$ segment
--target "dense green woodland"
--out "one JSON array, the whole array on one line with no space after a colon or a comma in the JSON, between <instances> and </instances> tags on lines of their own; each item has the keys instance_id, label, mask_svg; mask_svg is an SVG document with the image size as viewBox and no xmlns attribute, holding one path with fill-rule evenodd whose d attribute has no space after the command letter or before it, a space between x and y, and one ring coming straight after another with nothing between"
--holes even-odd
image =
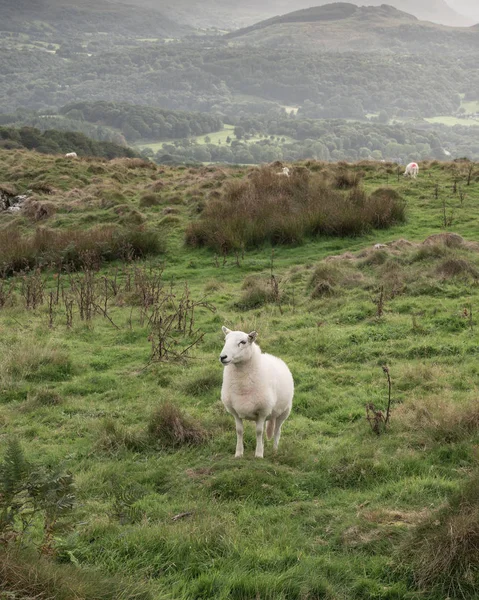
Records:
<instances>
[{"instance_id":1,"label":"dense green woodland","mask_svg":"<svg viewBox=\"0 0 479 600\"><path fill-rule=\"evenodd\" d=\"M117 145L110 142L92 140L81 133L75 132L64 132L53 130L41 131L32 127L25 127L18 129L6 127L0 127L0 148L11 149L25 148L47 154L76 152L80 156L88 155L107 158L124 157L134 157L138 154L130 148Z\"/></svg>"},{"instance_id":2,"label":"dense green woodland","mask_svg":"<svg viewBox=\"0 0 479 600\"><path fill-rule=\"evenodd\" d=\"M298 51L265 51L253 48L229 48L220 44L216 49L207 43L184 43L124 48L118 47L89 56L83 53L66 60L53 53L7 50L0 54L1 85L0 90L0 109L5 112L22 106L42 110L78 101L96 101L125 102L181 110L227 113L236 109L236 94L247 94L263 100L295 105L306 104L307 115L326 118L356 118L385 109L390 116L430 116L454 113L460 106L459 93L465 93L467 98L476 99L479 86L479 69L475 55L463 56L457 60L449 55L402 56L349 53L305 53Z\"/></svg>"},{"instance_id":3,"label":"dense green woodland","mask_svg":"<svg viewBox=\"0 0 479 600\"><path fill-rule=\"evenodd\" d=\"M143 7L133 8L122 3L112 3L105 0L44 0L40 1L20 0L13 2L7 0L0 0L0 13L2 17L1 29L6 31L31 35L38 38L56 42L69 39L79 33L102 32L124 36L149 34L164 37L188 33L193 30L187 26L180 25L160 12Z\"/></svg>"},{"instance_id":4,"label":"dense green woodland","mask_svg":"<svg viewBox=\"0 0 479 600\"><path fill-rule=\"evenodd\" d=\"M67 105L60 110L60 114L64 115L67 119L77 120L114 127L120 130L129 142L133 142L141 138L154 140L162 138L173 139L205 134L221 129L223 124L219 116L202 113L192 113L166 110L138 105L131 105L119 103L98 102L94 103L81 102Z\"/></svg>"},{"instance_id":5,"label":"dense green woodland","mask_svg":"<svg viewBox=\"0 0 479 600\"><path fill-rule=\"evenodd\" d=\"M279 117L267 119L245 117L239 121L234 131L239 132L240 138L234 138L230 144L199 144L189 140L180 140L163 144L163 148L156 152L156 159L160 162L167 160L175 162L191 161L241 163L259 163L280 160L290 161L311 158L327 161L369 159L379 160L383 159L401 162L431 158L443 159L448 151L454 157L479 157L479 129L475 127L449 127L427 124L414 128L401 125L386 125L337 120L309 120ZM265 132L262 140L250 140L251 136L257 137L257 132ZM154 153L145 149L144 154L153 158Z\"/></svg>"}]
</instances>

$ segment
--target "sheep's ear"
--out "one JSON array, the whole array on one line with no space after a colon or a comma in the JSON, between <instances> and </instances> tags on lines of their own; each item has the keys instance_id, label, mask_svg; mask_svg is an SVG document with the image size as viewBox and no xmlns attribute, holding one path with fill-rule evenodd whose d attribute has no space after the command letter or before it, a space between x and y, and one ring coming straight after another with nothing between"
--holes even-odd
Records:
<instances>
[{"instance_id":1,"label":"sheep's ear","mask_svg":"<svg viewBox=\"0 0 479 600\"><path fill-rule=\"evenodd\" d=\"M255 331L253 331L248 334L249 342L252 343L256 340L257 336L257 332Z\"/></svg>"},{"instance_id":2,"label":"sheep's ear","mask_svg":"<svg viewBox=\"0 0 479 600\"><path fill-rule=\"evenodd\" d=\"M222 330L225 336L229 334L230 332L231 334L231 330L230 330L224 326L222 326Z\"/></svg>"}]
</instances>

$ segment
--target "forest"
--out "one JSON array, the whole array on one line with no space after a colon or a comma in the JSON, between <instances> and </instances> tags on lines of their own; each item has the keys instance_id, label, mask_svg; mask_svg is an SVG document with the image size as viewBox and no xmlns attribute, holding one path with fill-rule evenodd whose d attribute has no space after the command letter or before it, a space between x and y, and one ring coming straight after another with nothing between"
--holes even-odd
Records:
<instances>
[{"instance_id":1,"label":"forest","mask_svg":"<svg viewBox=\"0 0 479 600\"><path fill-rule=\"evenodd\" d=\"M124 48L118 46L95 53L75 53L66 60L56 53L7 50L0 55L0 72L4 73L0 90L0 111L9 112L18 107L45 110L81 100L89 102L106 101L148 105L169 109L208 112L224 115L236 110L239 95L249 95L256 104L271 101L287 105L302 105L309 101L315 117L330 118L358 118L384 109L391 116L430 116L450 114L460 108L460 92L473 100L479 96L479 69L475 54L461 57L459 62L446 55L371 55L351 53L309 53L281 50L265 52L260 49L244 47L230 48L218 41L213 48L208 41L171 44L149 44Z\"/></svg>"},{"instance_id":2,"label":"forest","mask_svg":"<svg viewBox=\"0 0 479 600\"><path fill-rule=\"evenodd\" d=\"M47 154L75 152L80 156L89 155L111 159L118 157L134 157L138 154L129 147L124 147L105 141L97 142L78 132L63 132L55 130L48 130L44 132L31 127L16 128L0 127L0 148L9 149L16 149L23 148Z\"/></svg>"}]
</instances>

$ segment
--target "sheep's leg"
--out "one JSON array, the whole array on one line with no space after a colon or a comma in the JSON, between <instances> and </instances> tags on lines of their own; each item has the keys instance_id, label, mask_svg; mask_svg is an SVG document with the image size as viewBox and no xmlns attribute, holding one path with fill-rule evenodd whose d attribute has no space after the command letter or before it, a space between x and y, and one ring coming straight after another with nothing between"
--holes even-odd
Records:
<instances>
[{"instance_id":1,"label":"sheep's leg","mask_svg":"<svg viewBox=\"0 0 479 600\"><path fill-rule=\"evenodd\" d=\"M237 440L235 456L237 458L242 458L244 450L243 439L243 433L244 429L242 420L238 417L235 416L236 426Z\"/></svg>"},{"instance_id":2,"label":"sheep's leg","mask_svg":"<svg viewBox=\"0 0 479 600\"><path fill-rule=\"evenodd\" d=\"M280 438L281 434L281 428L283 423L289 415L290 410L286 410L280 415L276 418L275 428L274 433L274 438L273 449L275 452L278 448Z\"/></svg>"},{"instance_id":3,"label":"sheep's leg","mask_svg":"<svg viewBox=\"0 0 479 600\"><path fill-rule=\"evenodd\" d=\"M263 442L263 434L265 419L261 418L256 421L256 446L255 457L262 458L264 453Z\"/></svg>"}]
</instances>

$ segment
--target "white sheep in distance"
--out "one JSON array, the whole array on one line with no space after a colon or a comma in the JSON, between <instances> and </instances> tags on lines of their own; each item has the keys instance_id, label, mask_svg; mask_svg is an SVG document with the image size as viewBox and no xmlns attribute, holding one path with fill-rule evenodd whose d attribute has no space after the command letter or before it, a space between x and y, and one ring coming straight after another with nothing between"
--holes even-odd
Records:
<instances>
[{"instance_id":1,"label":"white sheep in distance","mask_svg":"<svg viewBox=\"0 0 479 600\"><path fill-rule=\"evenodd\" d=\"M277 175L283 176L290 177L290 169L287 167L283 167L283 168L281 172L277 172Z\"/></svg>"},{"instance_id":2,"label":"white sheep in distance","mask_svg":"<svg viewBox=\"0 0 479 600\"><path fill-rule=\"evenodd\" d=\"M255 341L258 334L254 331L248 334L240 331L232 331L222 326L225 337L225 344L220 355L220 361L224 367L221 399L227 411L235 417L237 440L235 457L239 458L243 456L243 419L252 420L256 422L256 457L263 458L263 433L265 421L267 421L266 431L268 439L274 438L273 449L277 450L283 423L290 414L294 390L294 382L290 370L282 360L269 354L263 353Z\"/></svg>"},{"instance_id":3,"label":"white sheep in distance","mask_svg":"<svg viewBox=\"0 0 479 600\"><path fill-rule=\"evenodd\" d=\"M71 153L66 153L65 156L67 158L78 158L78 156L76 152L69 152Z\"/></svg>"},{"instance_id":4,"label":"white sheep in distance","mask_svg":"<svg viewBox=\"0 0 479 600\"><path fill-rule=\"evenodd\" d=\"M418 164L414 162L410 162L406 167L406 171L402 174L405 176L409 176L413 178L416 178L419 170Z\"/></svg>"}]
</instances>

